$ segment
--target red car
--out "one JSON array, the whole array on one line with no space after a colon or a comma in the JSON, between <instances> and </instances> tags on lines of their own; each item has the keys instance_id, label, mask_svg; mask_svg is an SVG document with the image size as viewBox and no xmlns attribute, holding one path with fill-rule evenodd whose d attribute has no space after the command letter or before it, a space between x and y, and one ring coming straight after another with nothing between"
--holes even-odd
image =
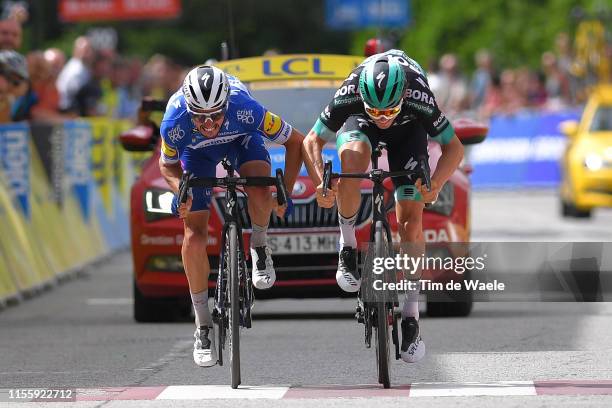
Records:
<instances>
[{"instance_id":1,"label":"red car","mask_svg":"<svg viewBox=\"0 0 612 408\"><path fill-rule=\"evenodd\" d=\"M189 316L191 306L188 294L188 285L181 262L182 222L170 213L172 195L158 168L159 142L156 126L148 123L121 135L121 142L127 150L153 150L153 155L144 163L141 176L131 189L131 232L134 274L134 314L137 321L160 321ZM314 187L303 168L293 190L294 214L287 220L271 216L269 234L269 245L272 250L277 277L275 286L269 290L256 292L256 298L341 296L345 293L338 288L335 277L338 255L338 222L336 209L321 209L316 204ZM362 61L362 57L321 55L288 55L234 60L217 64L220 68L238 76L248 87L257 100L305 133L351 69ZM463 168L456 171L442 190L438 200L424 215L424 235L427 242L469 242L470 234L469 205L469 170ZM211 271L209 287L214 287L223 214L224 197L221 191L215 191L209 224L209 256ZM428 302L428 315L467 315L471 310L472 298L467 294L447 302ZM371 184L365 180L362 184L362 200L357 223L357 237L360 242L368 242L371 210ZM464 144L478 143L484 139L487 129L471 122L454 122L458 135ZM269 145L273 168L284 167L284 151L282 147ZM330 146L323 151L325 160L333 160L335 169L341 168L334 146ZM441 153L439 145L430 142L429 151L432 171ZM391 210L389 217L393 233L398 239L395 213ZM391 181L387 180L387 203L392 206L393 192ZM447 276L426 273L425 277L438 281L449 280ZM249 225L246 207L242 202L243 225ZM248 245L249 232L246 228L244 245ZM383 156L380 167L387 165Z\"/></svg>"}]
</instances>

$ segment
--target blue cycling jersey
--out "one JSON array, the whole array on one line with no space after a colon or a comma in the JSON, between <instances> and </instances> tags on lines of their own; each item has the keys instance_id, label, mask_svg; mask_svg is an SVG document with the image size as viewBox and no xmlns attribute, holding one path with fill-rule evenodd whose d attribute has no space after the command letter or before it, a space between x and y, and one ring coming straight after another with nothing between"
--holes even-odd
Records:
<instances>
[{"instance_id":1,"label":"blue cycling jersey","mask_svg":"<svg viewBox=\"0 0 612 408\"><path fill-rule=\"evenodd\" d=\"M184 169L195 170L196 164L195 159L211 160L217 163L227 155L229 147L237 140L246 144L245 138L264 138L279 144L284 144L291 135L292 127L275 114L267 110L252 97L243 83L233 76L228 75L230 86L229 105L219 132L215 138L207 138L198 132L193 125L190 114L187 110L184 97L180 89L170 98L161 124L162 148L162 160L167 163L174 163L181 160Z\"/></svg>"},{"instance_id":2,"label":"blue cycling jersey","mask_svg":"<svg viewBox=\"0 0 612 408\"><path fill-rule=\"evenodd\" d=\"M282 145L288 140L292 132L292 127L275 114L267 110L252 97L245 86L236 78L228 75L230 86L229 104L218 134L215 138L208 138L199 133L194 127L181 90L177 91L169 100L160 128L162 137L161 154L164 163L176 163L180 160L182 168L191 172L198 177L214 177L217 165L225 156L238 171L243 164L250 161L264 161L270 164L270 157L264 143L264 138ZM191 211L205 210L209 208L212 192L210 188L192 188L193 201ZM178 203L175 196L172 206L173 212L177 214Z\"/></svg>"}]
</instances>

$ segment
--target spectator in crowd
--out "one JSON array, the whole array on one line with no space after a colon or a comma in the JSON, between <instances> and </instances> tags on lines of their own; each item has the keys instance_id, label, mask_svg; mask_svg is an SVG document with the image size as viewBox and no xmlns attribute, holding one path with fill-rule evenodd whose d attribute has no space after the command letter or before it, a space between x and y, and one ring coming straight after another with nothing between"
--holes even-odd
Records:
<instances>
[{"instance_id":1,"label":"spectator in crowd","mask_svg":"<svg viewBox=\"0 0 612 408\"><path fill-rule=\"evenodd\" d=\"M431 58L428 62L427 69L427 78L430 88L436 96L439 91L441 78L440 80L439 63L438 58Z\"/></svg>"},{"instance_id":2,"label":"spectator in crowd","mask_svg":"<svg viewBox=\"0 0 612 408\"><path fill-rule=\"evenodd\" d=\"M27 59L31 85L31 92L33 93L35 102L32 106L30 110L28 119L36 121L47 121L54 122L69 119L71 115L61 114L59 111L59 94L55 85L55 81L53 69L51 65L45 57L45 53L41 51L34 51L28 54Z\"/></svg>"},{"instance_id":3,"label":"spectator in crowd","mask_svg":"<svg viewBox=\"0 0 612 408\"><path fill-rule=\"evenodd\" d=\"M145 96L151 96L158 99L168 99L181 85L183 77L183 68L167 57L159 54L157 54L150 58L144 68L144 74L147 78L147 86L145 91L143 92Z\"/></svg>"},{"instance_id":4,"label":"spectator in crowd","mask_svg":"<svg viewBox=\"0 0 612 408\"><path fill-rule=\"evenodd\" d=\"M528 71L528 82L527 105L532 108L538 109L542 108L546 105L547 101L547 95L545 87L545 74L541 71Z\"/></svg>"},{"instance_id":5,"label":"spectator in crowd","mask_svg":"<svg viewBox=\"0 0 612 408\"><path fill-rule=\"evenodd\" d=\"M112 84L116 94L117 100L114 112L113 113L113 117L123 119L135 118L140 104L140 95L134 93L131 84L132 67L130 62L124 58L116 58L113 64L112 77Z\"/></svg>"},{"instance_id":6,"label":"spectator in crowd","mask_svg":"<svg viewBox=\"0 0 612 408\"><path fill-rule=\"evenodd\" d=\"M566 106L569 102L569 82L567 77L563 73L559 67L557 59L554 53L548 51L543 54L541 59L542 69L545 75L545 87L548 99L547 100L547 109L558 109Z\"/></svg>"},{"instance_id":7,"label":"spectator in crowd","mask_svg":"<svg viewBox=\"0 0 612 408\"><path fill-rule=\"evenodd\" d=\"M22 42L22 29L21 25L17 20L12 18L0 20L0 50L17 50L21 48Z\"/></svg>"},{"instance_id":8,"label":"spectator in crowd","mask_svg":"<svg viewBox=\"0 0 612 408\"><path fill-rule=\"evenodd\" d=\"M499 111L501 113L509 115L513 115L526 105L526 101L517 84L517 72L512 69L504 69L500 75L501 91L501 105Z\"/></svg>"},{"instance_id":9,"label":"spectator in crowd","mask_svg":"<svg viewBox=\"0 0 612 408\"><path fill-rule=\"evenodd\" d=\"M467 107L468 95L466 82L461 75L458 68L458 62L457 57L453 54L445 54L440 59L440 81L437 90L431 89L435 93L439 108L447 115L452 117L463 110Z\"/></svg>"},{"instance_id":10,"label":"spectator in crowd","mask_svg":"<svg viewBox=\"0 0 612 408\"><path fill-rule=\"evenodd\" d=\"M57 48L50 48L45 50L43 55L45 60L49 65L50 73L54 81L56 81L58 77L66 62L66 57L63 51Z\"/></svg>"},{"instance_id":11,"label":"spectator in crowd","mask_svg":"<svg viewBox=\"0 0 612 408\"><path fill-rule=\"evenodd\" d=\"M7 123L13 121L13 112L20 109L20 99L28 92L28 81L29 77L26 60L21 54L11 50L0 51L0 123Z\"/></svg>"},{"instance_id":12,"label":"spectator in crowd","mask_svg":"<svg viewBox=\"0 0 612 408\"><path fill-rule=\"evenodd\" d=\"M476 66L477 68L473 74L470 86L470 105L471 109L478 110L484 102L487 89L491 81L493 65L492 61L492 57L489 51L481 48L476 54L475 57Z\"/></svg>"},{"instance_id":13,"label":"spectator in crowd","mask_svg":"<svg viewBox=\"0 0 612 408\"><path fill-rule=\"evenodd\" d=\"M105 51L97 51L94 56L91 72L89 79L84 86L80 88L75 97L77 111L80 116L108 116L112 115L112 111L115 103L113 99L113 95L110 95L111 90L110 83L105 83L106 80L110 81L110 77L112 69L112 65L113 55Z\"/></svg>"},{"instance_id":14,"label":"spectator in crowd","mask_svg":"<svg viewBox=\"0 0 612 408\"><path fill-rule=\"evenodd\" d=\"M478 111L478 115L479 119L485 121L489 120L492 115L496 112L501 110L503 102L502 100L501 81L500 75L496 74L493 74L487 88L483 102Z\"/></svg>"},{"instance_id":15,"label":"spectator in crowd","mask_svg":"<svg viewBox=\"0 0 612 408\"><path fill-rule=\"evenodd\" d=\"M65 112L70 111L80 113L84 111L77 104L77 95L82 89L91 80L91 68L94 56L94 51L89 39L84 36L76 38L74 45L72 58L66 64L59 75L56 84L60 97L60 109Z\"/></svg>"},{"instance_id":16,"label":"spectator in crowd","mask_svg":"<svg viewBox=\"0 0 612 408\"><path fill-rule=\"evenodd\" d=\"M559 69L563 76L567 78L569 89L569 102L572 103L576 100L576 82L572 74L572 67L574 59L573 52L569 35L565 32L561 32L556 36L555 43L555 50Z\"/></svg>"}]
</instances>

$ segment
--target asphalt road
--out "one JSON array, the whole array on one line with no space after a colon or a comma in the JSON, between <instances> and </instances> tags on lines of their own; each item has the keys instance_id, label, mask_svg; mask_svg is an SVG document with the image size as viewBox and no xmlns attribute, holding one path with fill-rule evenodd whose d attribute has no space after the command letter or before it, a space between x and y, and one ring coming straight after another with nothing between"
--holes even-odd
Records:
<instances>
[{"instance_id":1,"label":"asphalt road","mask_svg":"<svg viewBox=\"0 0 612 408\"><path fill-rule=\"evenodd\" d=\"M0 389L79 387L78 396L99 400L78 402L66 406L143 406L146 399L163 396L171 400L146 401L146 406L236 406L238 402L245 407L372 406L447 406L464 405L488 407L591 406L612 406L612 380L612 361L612 303L477 303L470 318L423 318L420 323L429 354L417 365L392 362L392 390L381 390L376 384L374 351L364 349L362 327L349 317L354 309L354 300L269 300L256 303L254 328L242 333L242 382L252 388L232 393L224 385L229 383L229 367L197 368L191 360L192 324L137 324L132 320L130 253L122 253L72 280L19 305L0 312ZM592 220L560 220L555 193L506 193L500 194L474 193L472 223L474 241L612 241L612 211L596 211ZM5 390L0 406L9 405ZM210 403L197 398L221 398Z\"/></svg>"}]
</instances>

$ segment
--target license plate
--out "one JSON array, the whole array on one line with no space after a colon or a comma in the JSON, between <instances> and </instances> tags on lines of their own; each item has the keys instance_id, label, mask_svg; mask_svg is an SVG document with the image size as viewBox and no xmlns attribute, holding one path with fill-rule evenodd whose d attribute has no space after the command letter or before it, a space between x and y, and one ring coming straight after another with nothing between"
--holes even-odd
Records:
<instances>
[{"instance_id":1,"label":"license plate","mask_svg":"<svg viewBox=\"0 0 612 408\"><path fill-rule=\"evenodd\" d=\"M268 244L273 254L292 254L315 253L334 253L338 251L337 249L339 236L338 234L294 234L282 235L268 235Z\"/></svg>"}]
</instances>

